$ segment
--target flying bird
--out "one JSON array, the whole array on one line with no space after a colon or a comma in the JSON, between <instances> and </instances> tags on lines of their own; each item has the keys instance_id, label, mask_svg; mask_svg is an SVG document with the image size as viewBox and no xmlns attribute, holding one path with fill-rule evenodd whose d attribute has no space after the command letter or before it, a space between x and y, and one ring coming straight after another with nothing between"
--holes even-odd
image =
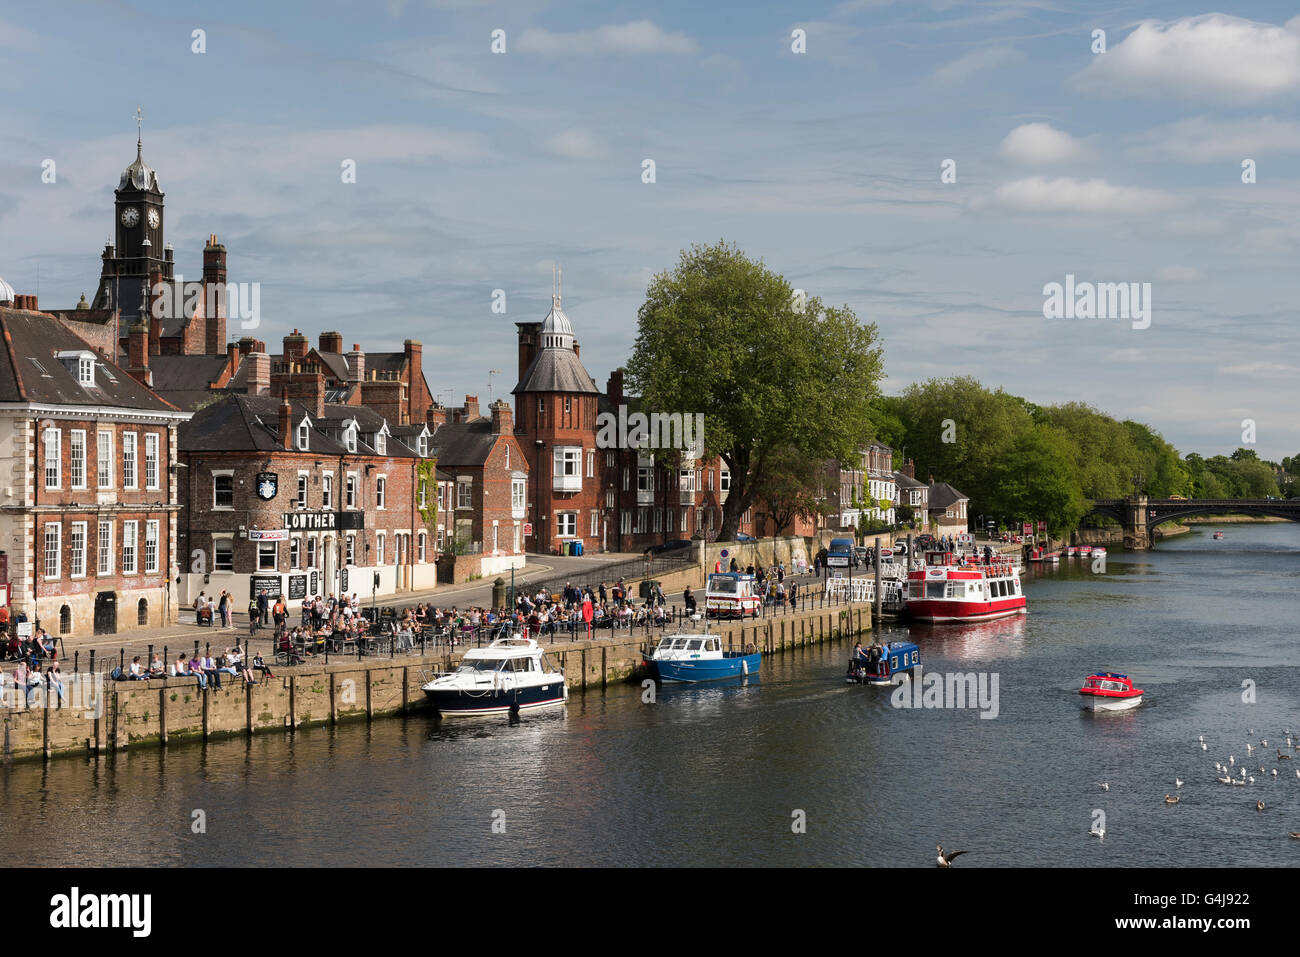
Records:
<instances>
[{"instance_id":1,"label":"flying bird","mask_svg":"<svg viewBox=\"0 0 1300 957\"><path fill-rule=\"evenodd\" d=\"M967 852L963 850L947 853L944 852L941 844L935 846L938 852L937 861L937 866L945 868L950 868L954 858Z\"/></svg>"}]
</instances>

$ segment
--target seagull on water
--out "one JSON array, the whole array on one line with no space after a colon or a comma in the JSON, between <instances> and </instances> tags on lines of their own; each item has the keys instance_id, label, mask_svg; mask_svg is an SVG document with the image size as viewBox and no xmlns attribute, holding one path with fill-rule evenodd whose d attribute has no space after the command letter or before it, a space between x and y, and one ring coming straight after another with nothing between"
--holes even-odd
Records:
<instances>
[{"instance_id":1,"label":"seagull on water","mask_svg":"<svg viewBox=\"0 0 1300 957\"><path fill-rule=\"evenodd\" d=\"M1104 840L1105 828L1099 824L1092 826L1089 833L1096 836L1100 839Z\"/></svg>"},{"instance_id":2,"label":"seagull on water","mask_svg":"<svg viewBox=\"0 0 1300 957\"><path fill-rule=\"evenodd\" d=\"M1230 785L1234 783L1231 777L1225 776L1216 779L1221 783Z\"/></svg>"},{"instance_id":3,"label":"seagull on water","mask_svg":"<svg viewBox=\"0 0 1300 957\"><path fill-rule=\"evenodd\" d=\"M1279 748L1277 751L1278 760L1290 760L1292 759L1290 755L1283 755Z\"/></svg>"},{"instance_id":4,"label":"seagull on water","mask_svg":"<svg viewBox=\"0 0 1300 957\"><path fill-rule=\"evenodd\" d=\"M1268 745L1267 740L1265 739L1261 739L1261 743L1260 741L1262 747L1267 747Z\"/></svg>"},{"instance_id":5,"label":"seagull on water","mask_svg":"<svg viewBox=\"0 0 1300 957\"><path fill-rule=\"evenodd\" d=\"M1289 832L1289 836L1294 839L1300 840L1300 832Z\"/></svg>"},{"instance_id":6,"label":"seagull on water","mask_svg":"<svg viewBox=\"0 0 1300 957\"><path fill-rule=\"evenodd\" d=\"M1165 804L1174 804L1178 803L1180 799L1177 797L1170 796L1169 794L1166 794L1165 799Z\"/></svg>"},{"instance_id":7,"label":"seagull on water","mask_svg":"<svg viewBox=\"0 0 1300 957\"><path fill-rule=\"evenodd\" d=\"M1276 768L1275 768L1273 769L1272 770L1272 776L1276 778L1278 776L1278 772Z\"/></svg>"},{"instance_id":8,"label":"seagull on water","mask_svg":"<svg viewBox=\"0 0 1300 957\"><path fill-rule=\"evenodd\" d=\"M1198 736L1198 740L1200 743L1204 743L1204 741L1203 734Z\"/></svg>"},{"instance_id":9,"label":"seagull on water","mask_svg":"<svg viewBox=\"0 0 1300 957\"><path fill-rule=\"evenodd\" d=\"M1248 754L1252 752L1253 752L1254 748L1251 744L1247 743L1246 747Z\"/></svg>"},{"instance_id":10,"label":"seagull on water","mask_svg":"<svg viewBox=\"0 0 1300 957\"><path fill-rule=\"evenodd\" d=\"M1202 740L1201 745L1203 751L1204 751L1208 750L1207 746Z\"/></svg>"},{"instance_id":11,"label":"seagull on water","mask_svg":"<svg viewBox=\"0 0 1300 957\"><path fill-rule=\"evenodd\" d=\"M1248 782L1251 784L1255 783L1255 778L1252 776L1248 778Z\"/></svg>"},{"instance_id":12,"label":"seagull on water","mask_svg":"<svg viewBox=\"0 0 1300 957\"><path fill-rule=\"evenodd\" d=\"M964 850L947 853L944 852L941 844L935 846L938 852L937 861L937 866L945 868L950 868L953 860L957 856L966 853Z\"/></svg>"},{"instance_id":13,"label":"seagull on water","mask_svg":"<svg viewBox=\"0 0 1300 957\"><path fill-rule=\"evenodd\" d=\"M1184 781L1176 777L1175 782L1176 788L1180 788L1184 786Z\"/></svg>"},{"instance_id":14,"label":"seagull on water","mask_svg":"<svg viewBox=\"0 0 1300 957\"><path fill-rule=\"evenodd\" d=\"M1099 785L1104 791L1109 791L1109 783L1104 782Z\"/></svg>"},{"instance_id":15,"label":"seagull on water","mask_svg":"<svg viewBox=\"0 0 1300 957\"><path fill-rule=\"evenodd\" d=\"M1230 754L1229 762L1229 766L1231 766L1235 764L1235 757L1231 755Z\"/></svg>"}]
</instances>

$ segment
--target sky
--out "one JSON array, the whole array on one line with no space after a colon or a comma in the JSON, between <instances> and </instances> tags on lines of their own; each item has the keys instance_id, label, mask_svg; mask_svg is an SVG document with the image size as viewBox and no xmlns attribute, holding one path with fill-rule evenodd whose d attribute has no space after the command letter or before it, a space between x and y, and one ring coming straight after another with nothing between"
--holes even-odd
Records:
<instances>
[{"instance_id":1,"label":"sky","mask_svg":"<svg viewBox=\"0 0 1300 957\"><path fill-rule=\"evenodd\" d=\"M135 158L136 108L142 108L144 154L166 194L167 232L181 273L197 279L206 236L216 232L229 251L229 280L261 284L260 327L228 331L278 344L290 330L337 330L367 351L398 350L406 337L423 342L425 375L440 402L507 396L519 376L514 322L542 320L549 309L553 264L563 268L563 304L597 383L629 357L647 284L692 244L728 239L802 289L878 325L889 394L927 378L967 374L1041 404L1076 401L1150 424L1183 452L1230 453L1253 422L1256 451L1271 460L1299 452L1300 286L1300 12L1294 4L1081 3L1052 0L847 0L841 3L396 1L368 3L0 2L0 13L0 277L54 309L93 296L121 170ZM1124 318L1046 318L1046 286L1074 283L1150 283L1150 324Z\"/></svg>"}]
</instances>

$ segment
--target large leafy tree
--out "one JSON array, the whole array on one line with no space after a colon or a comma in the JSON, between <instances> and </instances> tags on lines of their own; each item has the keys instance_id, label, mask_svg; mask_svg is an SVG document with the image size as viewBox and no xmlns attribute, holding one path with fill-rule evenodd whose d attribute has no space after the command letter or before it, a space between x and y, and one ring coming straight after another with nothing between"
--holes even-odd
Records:
<instances>
[{"instance_id":1,"label":"large leafy tree","mask_svg":"<svg viewBox=\"0 0 1300 957\"><path fill-rule=\"evenodd\" d=\"M650 410L705 414L704 452L721 457L731 472L731 488L724 506L719 538L734 539L739 519L758 497L761 481L788 453L809 462L851 461L872 435L871 412L881 376L881 352L875 325L860 323L849 306L830 307L816 297L798 297L786 279L741 252L735 245L721 241L684 250L675 268L654 276L639 312L638 336L627 368L629 382Z\"/></svg>"},{"instance_id":2,"label":"large leafy tree","mask_svg":"<svg viewBox=\"0 0 1300 957\"><path fill-rule=\"evenodd\" d=\"M1063 432L1046 424L1036 424L1016 437L1006 454L991 462L989 476L994 490L990 502L992 512L1020 520L1044 520L1054 532L1073 529L1090 507L1078 484L1073 443Z\"/></svg>"}]
</instances>

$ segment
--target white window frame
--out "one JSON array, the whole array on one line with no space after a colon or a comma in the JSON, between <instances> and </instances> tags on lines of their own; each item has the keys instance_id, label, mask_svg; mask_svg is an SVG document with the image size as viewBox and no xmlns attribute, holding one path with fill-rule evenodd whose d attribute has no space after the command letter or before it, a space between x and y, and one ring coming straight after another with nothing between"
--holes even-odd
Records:
<instances>
[{"instance_id":1,"label":"white window frame","mask_svg":"<svg viewBox=\"0 0 1300 957\"><path fill-rule=\"evenodd\" d=\"M521 511L526 509L526 479L520 478L513 478L511 487L512 495L511 503L512 511Z\"/></svg>"},{"instance_id":2,"label":"white window frame","mask_svg":"<svg viewBox=\"0 0 1300 957\"><path fill-rule=\"evenodd\" d=\"M345 564L351 566L355 566L355 557L356 535L350 534L345 537Z\"/></svg>"},{"instance_id":3,"label":"white window frame","mask_svg":"<svg viewBox=\"0 0 1300 957\"><path fill-rule=\"evenodd\" d=\"M78 358L78 383L84 385L93 385L95 381L94 374L94 358L83 356Z\"/></svg>"},{"instance_id":4,"label":"white window frame","mask_svg":"<svg viewBox=\"0 0 1300 957\"><path fill-rule=\"evenodd\" d=\"M376 553L375 566L381 566L384 564L385 550L385 543L386 537L385 533L376 532Z\"/></svg>"},{"instance_id":5,"label":"white window frame","mask_svg":"<svg viewBox=\"0 0 1300 957\"><path fill-rule=\"evenodd\" d=\"M70 522L70 535L69 539L70 555L70 578L75 579L83 579L87 577L87 545L88 523L84 521Z\"/></svg>"},{"instance_id":6,"label":"white window frame","mask_svg":"<svg viewBox=\"0 0 1300 957\"><path fill-rule=\"evenodd\" d=\"M138 433L133 431L123 432L123 489L136 489L138 485Z\"/></svg>"},{"instance_id":7,"label":"white window frame","mask_svg":"<svg viewBox=\"0 0 1300 957\"><path fill-rule=\"evenodd\" d=\"M317 538L315 535L306 537L306 568L310 569L318 567L317 563L318 557L318 543Z\"/></svg>"},{"instance_id":8,"label":"white window frame","mask_svg":"<svg viewBox=\"0 0 1300 957\"><path fill-rule=\"evenodd\" d=\"M382 430L375 435L375 451L381 455L386 455L386 436Z\"/></svg>"},{"instance_id":9,"label":"white window frame","mask_svg":"<svg viewBox=\"0 0 1300 957\"><path fill-rule=\"evenodd\" d=\"M296 441L296 446L299 451L309 451L310 447L310 425L305 421L298 425Z\"/></svg>"},{"instance_id":10,"label":"white window frame","mask_svg":"<svg viewBox=\"0 0 1300 957\"><path fill-rule=\"evenodd\" d=\"M387 475L380 475L376 477L375 498L375 509L380 510L386 510L386 493Z\"/></svg>"},{"instance_id":11,"label":"white window frame","mask_svg":"<svg viewBox=\"0 0 1300 957\"><path fill-rule=\"evenodd\" d=\"M628 535L632 533L632 516L631 511L626 509L621 512L620 525L621 529L619 534Z\"/></svg>"},{"instance_id":12,"label":"white window frame","mask_svg":"<svg viewBox=\"0 0 1300 957\"><path fill-rule=\"evenodd\" d=\"M301 570L302 552L302 539L299 535L289 538L289 562L291 571Z\"/></svg>"},{"instance_id":13,"label":"white window frame","mask_svg":"<svg viewBox=\"0 0 1300 957\"><path fill-rule=\"evenodd\" d=\"M721 468L719 475L719 492L729 492L731 483L731 474L729 469Z\"/></svg>"},{"instance_id":14,"label":"white window frame","mask_svg":"<svg viewBox=\"0 0 1300 957\"><path fill-rule=\"evenodd\" d=\"M124 520L121 553L121 570L123 575L138 575L138 520Z\"/></svg>"},{"instance_id":15,"label":"white window frame","mask_svg":"<svg viewBox=\"0 0 1300 957\"><path fill-rule=\"evenodd\" d=\"M419 482L417 494L417 508L422 509L427 508L427 478L421 478Z\"/></svg>"},{"instance_id":16,"label":"white window frame","mask_svg":"<svg viewBox=\"0 0 1300 957\"><path fill-rule=\"evenodd\" d=\"M418 562L422 564L427 562L427 532L421 531L418 535L417 540L418 558Z\"/></svg>"},{"instance_id":17,"label":"white window frame","mask_svg":"<svg viewBox=\"0 0 1300 957\"><path fill-rule=\"evenodd\" d=\"M358 506L359 473L355 472L348 472L345 481L345 485L344 508L351 510L356 510Z\"/></svg>"},{"instance_id":18,"label":"white window frame","mask_svg":"<svg viewBox=\"0 0 1300 957\"><path fill-rule=\"evenodd\" d=\"M333 509L333 484L334 472L324 472L322 475L322 507L325 509Z\"/></svg>"},{"instance_id":19,"label":"white window frame","mask_svg":"<svg viewBox=\"0 0 1300 957\"><path fill-rule=\"evenodd\" d=\"M44 526L43 545L43 576L46 581L61 579L62 538L62 522L46 522Z\"/></svg>"},{"instance_id":20,"label":"white window frame","mask_svg":"<svg viewBox=\"0 0 1300 957\"><path fill-rule=\"evenodd\" d=\"M214 511L232 511L234 507L234 469L220 469L211 471L212 485L212 506ZM230 478L230 505L225 505L218 504L217 493L217 481L219 477Z\"/></svg>"},{"instance_id":21,"label":"white window frame","mask_svg":"<svg viewBox=\"0 0 1300 957\"><path fill-rule=\"evenodd\" d=\"M159 435L155 432L147 432L145 436L145 470L146 490L160 490L159 448L160 450Z\"/></svg>"},{"instance_id":22,"label":"white window frame","mask_svg":"<svg viewBox=\"0 0 1300 957\"><path fill-rule=\"evenodd\" d=\"M44 489L60 489L62 485L61 442L62 430L51 426L43 431L44 451Z\"/></svg>"},{"instance_id":23,"label":"white window frame","mask_svg":"<svg viewBox=\"0 0 1300 957\"><path fill-rule=\"evenodd\" d=\"M226 536L214 536L213 541L213 552L212 554L214 571L233 571L234 567L236 547L234 537ZM217 558L218 552L218 544L228 544L230 548L230 563L229 568L223 568Z\"/></svg>"},{"instance_id":24,"label":"white window frame","mask_svg":"<svg viewBox=\"0 0 1300 957\"><path fill-rule=\"evenodd\" d=\"M309 473L301 470L297 474L297 487L296 506L298 510L306 510L309 506Z\"/></svg>"},{"instance_id":25,"label":"white window frame","mask_svg":"<svg viewBox=\"0 0 1300 957\"><path fill-rule=\"evenodd\" d=\"M572 492L582 491L582 448L578 446L556 446L553 450L553 491Z\"/></svg>"},{"instance_id":26,"label":"white window frame","mask_svg":"<svg viewBox=\"0 0 1300 957\"><path fill-rule=\"evenodd\" d=\"M112 488L114 481L114 433L106 430L100 430L96 432L97 440L97 487L102 490Z\"/></svg>"},{"instance_id":27,"label":"white window frame","mask_svg":"<svg viewBox=\"0 0 1300 957\"><path fill-rule=\"evenodd\" d=\"M594 478L594 474L595 450L590 448L587 452L587 459L586 478Z\"/></svg>"},{"instance_id":28,"label":"white window frame","mask_svg":"<svg viewBox=\"0 0 1300 957\"><path fill-rule=\"evenodd\" d=\"M144 554L144 573L149 574L156 574L159 570L160 534L160 520L149 519L145 521Z\"/></svg>"},{"instance_id":29,"label":"white window frame","mask_svg":"<svg viewBox=\"0 0 1300 957\"><path fill-rule=\"evenodd\" d=\"M113 535L114 523L110 520L98 521L97 534L97 576L112 576L114 565Z\"/></svg>"},{"instance_id":30,"label":"white window frame","mask_svg":"<svg viewBox=\"0 0 1300 957\"><path fill-rule=\"evenodd\" d=\"M456 484L457 492L457 509L469 509L473 507L473 484L472 480L464 480L458 479Z\"/></svg>"},{"instance_id":31,"label":"white window frame","mask_svg":"<svg viewBox=\"0 0 1300 957\"><path fill-rule=\"evenodd\" d=\"M573 511L556 512L557 530L557 536L561 538L577 538L577 513Z\"/></svg>"},{"instance_id":32,"label":"white window frame","mask_svg":"<svg viewBox=\"0 0 1300 957\"><path fill-rule=\"evenodd\" d=\"M279 542L275 541L259 541L257 542L256 563L256 570L260 572L279 572L278 548ZM269 564L265 561L269 556L272 560Z\"/></svg>"},{"instance_id":33,"label":"white window frame","mask_svg":"<svg viewBox=\"0 0 1300 957\"><path fill-rule=\"evenodd\" d=\"M75 429L69 431L70 443L69 477L71 489L87 489L87 434L85 429Z\"/></svg>"}]
</instances>

